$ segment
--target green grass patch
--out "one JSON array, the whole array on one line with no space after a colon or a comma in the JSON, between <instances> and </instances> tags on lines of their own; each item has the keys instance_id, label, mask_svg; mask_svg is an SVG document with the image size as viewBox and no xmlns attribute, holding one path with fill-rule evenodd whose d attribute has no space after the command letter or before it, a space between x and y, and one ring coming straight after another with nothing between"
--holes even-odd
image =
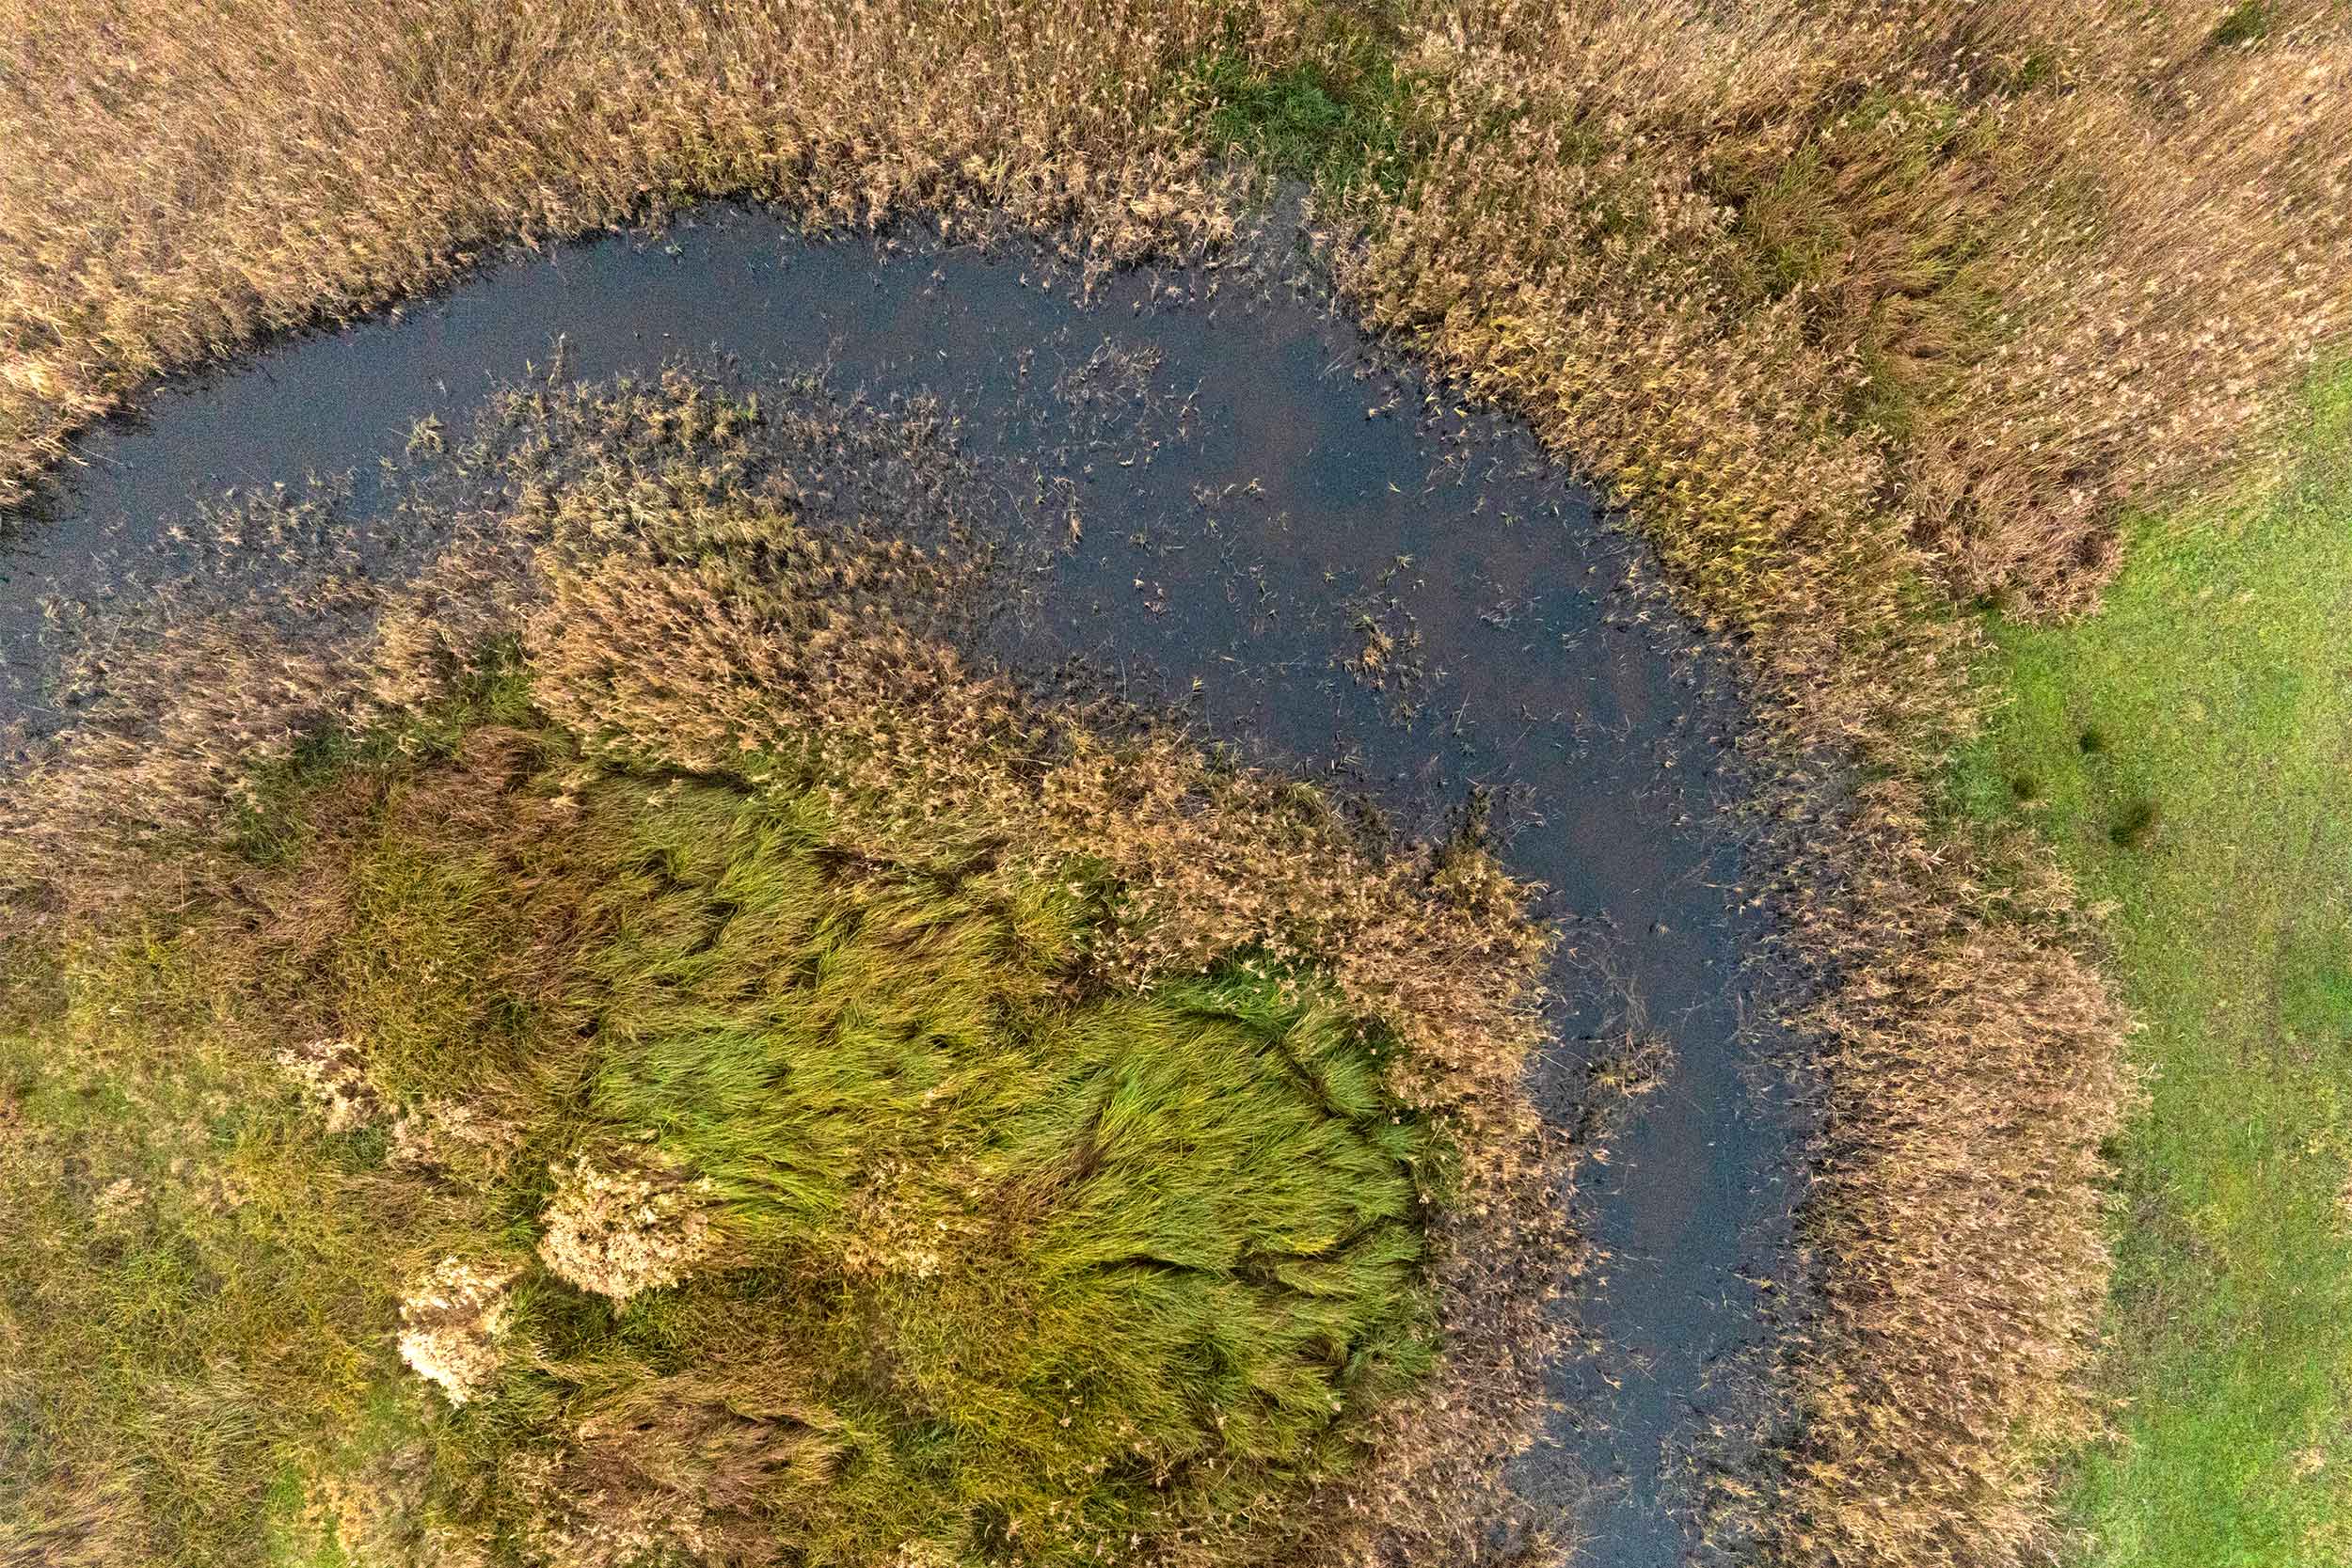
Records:
<instances>
[{"instance_id":1,"label":"green grass patch","mask_svg":"<svg viewBox=\"0 0 2352 1568\"><path fill-rule=\"evenodd\" d=\"M1120 892L1084 864L888 863L837 843L819 796L635 778L586 768L560 732L499 730L511 690L474 692L427 747L323 741L274 774L251 906L114 933L45 957L56 978L0 1021L9 1225L0 1228L0 1323L9 1334L9 1466L0 1503L24 1516L103 1477L139 1560L189 1565L373 1560L441 1529L504 1561L588 1561L589 1542L642 1540L646 1562L743 1536L807 1562L1076 1563L1264 1528L1360 1454L1369 1414L1433 1369L1438 1339L1423 1220L1450 1185L1446 1138L1387 1088L1388 1037L1333 1004L1317 979L1248 956L1141 993L1098 979L1086 965ZM481 1365L457 1402L412 1374L408 1331L439 1323ZM483 1301L415 1310L420 1280L452 1259L501 1281ZM624 1185L562 1241L583 1160ZM278 1059L290 1046L317 1069L308 1086Z\"/></svg>"},{"instance_id":2,"label":"green grass patch","mask_svg":"<svg viewBox=\"0 0 2352 1568\"><path fill-rule=\"evenodd\" d=\"M2150 1099L2118 1147L2118 1259L2106 1376L2121 1400L2121 1440L2082 1456L2071 1499L2097 1539L2097 1563L2185 1568L2345 1560L2352 1543L2352 372L2315 386L2308 438L2286 478L2262 494L2189 516L2143 518L2132 533L2126 567L2093 618L2046 628L1995 621L1987 679L2013 699L1958 766L1958 799L1979 822L2026 822L2046 835L2091 901L2110 904L2115 972L2144 1028L2134 1043Z\"/></svg>"},{"instance_id":3,"label":"green grass patch","mask_svg":"<svg viewBox=\"0 0 2352 1568\"><path fill-rule=\"evenodd\" d=\"M511 639L494 644L459 675L448 698L428 709L358 733L336 725L301 736L286 754L248 770L231 805L228 842L235 854L258 866L284 866L299 859L306 831L303 809L315 792L349 768L363 764L379 767L396 758L448 758L469 729L485 724L516 724L529 721L531 703L519 648Z\"/></svg>"},{"instance_id":4,"label":"green grass patch","mask_svg":"<svg viewBox=\"0 0 2352 1568\"><path fill-rule=\"evenodd\" d=\"M2240 0L2218 23L2212 35L2212 43L2218 48L2241 47L2257 43L2268 36L2273 20L2273 8L2267 0Z\"/></svg>"},{"instance_id":5,"label":"green grass patch","mask_svg":"<svg viewBox=\"0 0 2352 1568\"><path fill-rule=\"evenodd\" d=\"M1396 70L1388 50L1371 30L1343 28L1318 57L1270 70L1232 50L1211 55L1182 74L1182 89L1199 106L1200 134L1216 151L1256 159L1275 173L1339 192L1368 183L1391 199L1403 195L1414 161L1403 128L1409 85Z\"/></svg>"}]
</instances>

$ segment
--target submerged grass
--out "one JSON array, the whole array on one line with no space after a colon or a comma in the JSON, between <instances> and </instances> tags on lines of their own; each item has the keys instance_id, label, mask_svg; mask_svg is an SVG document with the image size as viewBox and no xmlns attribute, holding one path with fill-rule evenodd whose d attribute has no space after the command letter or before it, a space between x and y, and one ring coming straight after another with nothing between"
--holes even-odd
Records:
<instances>
[{"instance_id":1,"label":"submerged grass","mask_svg":"<svg viewBox=\"0 0 2352 1568\"><path fill-rule=\"evenodd\" d=\"M1986 678L2012 698L1957 771L1959 796L1979 822L2027 825L2049 840L2090 898L2106 906L2115 970L2143 1027L2132 1045L2149 1097L2116 1146L2118 1276L2103 1386L2120 1401L2117 1439L2085 1457L2072 1497L2097 1543L2094 1560L2121 1565L2289 1564L2339 1560L2352 1549L2352 374L2338 372L2316 385L2308 426L2282 476L2222 505L2149 515L2134 528L2124 567L2098 614L2065 628L1995 624Z\"/></svg>"}]
</instances>

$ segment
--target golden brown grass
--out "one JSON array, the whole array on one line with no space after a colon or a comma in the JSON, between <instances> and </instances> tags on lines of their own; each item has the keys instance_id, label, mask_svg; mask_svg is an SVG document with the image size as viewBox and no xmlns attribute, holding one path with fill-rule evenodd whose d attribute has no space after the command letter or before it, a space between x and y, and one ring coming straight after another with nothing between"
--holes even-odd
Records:
<instances>
[{"instance_id":1,"label":"golden brown grass","mask_svg":"<svg viewBox=\"0 0 2352 1568\"><path fill-rule=\"evenodd\" d=\"M1242 217L1199 135L1220 80L1324 81L1378 135L1383 175L1323 207L1341 291L1359 312L1528 418L1632 510L1696 609L1747 650L1812 859L1790 888L1832 1071L1820 1204L1827 1306L1791 1370L1804 1421L1774 1514L1782 1555L1798 1561L2012 1562L2047 1529L2033 1449L2086 1419L2068 1388L2106 1274L2087 1175L2119 1104L2116 1014L2058 919L1995 894L2033 866L1989 867L1927 825L1924 791L1936 756L1971 724L1950 599L1992 595L2028 612L2080 608L2111 571L2121 507L2204 479L2266 434L2280 395L2352 311L2352 40L2321 0L1710 5L1698 0L1229 7L1204 1L640 5L617 26L605 8L571 3L151 7L18 0L0 74L0 499L64 455L71 432L149 378L281 326L427 287L503 235L542 241L707 194L744 194L834 225L928 214L951 233L1008 218L1102 261L1216 243ZM1807 768L1860 756L1877 780L1858 796L1805 792Z\"/></svg>"}]
</instances>

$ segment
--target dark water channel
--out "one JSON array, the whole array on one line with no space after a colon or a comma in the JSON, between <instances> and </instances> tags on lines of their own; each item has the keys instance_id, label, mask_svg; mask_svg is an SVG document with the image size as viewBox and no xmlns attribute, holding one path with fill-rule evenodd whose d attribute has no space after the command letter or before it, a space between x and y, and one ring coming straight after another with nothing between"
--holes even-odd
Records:
<instances>
[{"instance_id":1,"label":"dark water channel","mask_svg":"<svg viewBox=\"0 0 2352 1568\"><path fill-rule=\"evenodd\" d=\"M1530 1457L1518 1484L1549 1497L1596 1481L1582 1560L1608 1568L1661 1568L1691 1553L1690 1477L1722 1453L1710 1431L1740 1424L1769 1275L1783 1262L1804 1127L1794 1094L1769 1071L1749 957L1766 934L1722 808L1737 784L1723 744L1739 721L1717 663L1647 586L1645 561L1518 426L1459 407L1302 293L1250 268L1110 277L1084 309L1042 256L802 242L767 217L722 210L649 242L615 238L500 263L450 294L347 329L280 342L200 378L166 384L79 444L82 457L0 552L0 722L39 706L49 647L39 601L138 581L143 552L167 522L222 488L354 470L356 508L372 504L378 464L427 413L458 422L492 384L546 369L558 334L573 376L647 372L677 354L723 356L750 379L828 362L833 384L878 403L925 393L942 400L965 447L1058 545L1022 631L1031 651L1081 654L1256 757L1365 789L1409 813L1443 810L1475 783L1494 789L1514 870L1549 885L1570 926L1543 1098L1558 1116L1574 1115L1588 1062L1635 1008L1674 1048L1662 1085L1630 1105L1586 1181L1586 1229L1605 1254L1577 1311L1600 1349L1559 1372L1559 1445Z\"/></svg>"}]
</instances>

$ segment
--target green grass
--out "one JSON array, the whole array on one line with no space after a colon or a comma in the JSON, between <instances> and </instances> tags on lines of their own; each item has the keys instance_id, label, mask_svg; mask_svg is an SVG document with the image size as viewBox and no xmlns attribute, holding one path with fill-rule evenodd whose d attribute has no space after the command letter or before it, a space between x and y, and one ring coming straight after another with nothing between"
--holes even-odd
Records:
<instances>
[{"instance_id":1,"label":"green grass","mask_svg":"<svg viewBox=\"0 0 2352 1568\"><path fill-rule=\"evenodd\" d=\"M0 1325L12 1338L0 1511L27 1514L57 1488L119 1481L134 1559L186 1565L345 1561L351 1518L388 1540L430 1522L477 1531L500 1561L535 1560L554 1505L531 1478L555 1464L558 1493L675 1513L707 1500L712 1530L741 1525L819 1561L1090 1562L1131 1543L1280 1535L1302 1489L1352 1465L1367 1413L1431 1370L1437 1345L1422 1218L1449 1186L1444 1137L1386 1090L1382 1031L1328 1005L1314 978L1227 966L1137 995L1093 979L1085 960L1120 893L1084 864L1009 865L971 850L908 867L841 848L817 796L587 774L560 732L465 732L516 708L518 687L498 677L411 747L320 740L270 777L235 835L255 868L251 905L38 955L0 1020L0 1082L23 1136L0 1137ZM721 1251L686 1279L614 1303L533 1259L557 1167L578 1154L672 1167L697 1180ZM459 1409L410 1374L393 1349L402 1291L449 1255L520 1268L494 1384ZM332 1035L358 1041L382 1108L366 1127L331 1133L271 1052ZM391 1110L454 1100L515 1132L511 1155L405 1167L389 1156ZM100 1220L110 1189L135 1196L128 1219ZM467 747L500 733L487 764Z\"/></svg>"},{"instance_id":2,"label":"green grass","mask_svg":"<svg viewBox=\"0 0 2352 1568\"><path fill-rule=\"evenodd\" d=\"M2308 439L2282 482L2205 515L2141 519L2130 537L2126 567L2095 617L2058 628L1994 622L1988 678L2014 699L1957 769L1959 799L1980 822L2027 821L2047 836L2091 901L2112 904L2113 969L2144 1029L2134 1043L2150 1099L2118 1147L2118 1260L2106 1378L2121 1400L2121 1440L2081 1457L2071 1499L2096 1539L2095 1562L2140 1568L2298 1567L2352 1555L2352 372L2315 384Z\"/></svg>"},{"instance_id":3,"label":"green grass","mask_svg":"<svg viewBox=\"0 0 2352 1568\"><path fill-rule=\"evenodd\" d=\"M2222 49L2257 43L2268 35L2273 20L2271 5L2265 0L2243 0L2222 17L2212 36L2212 44Z\"/></svg>"},{"instance_id":4,"label":"green grass","mask_svg":"<svg viewBox=\"0 0 2352 1568\"><path fill-rule=\"evenodd\" d=\"M225 1048L206 1023L202 960L183 943L133 940L105 952L69 955L56 1013L0 1024L0 1082L32 1140L8 1139L0 1156L9 1222L0 1228L0 1319L13 1338L0 1485L0 1517L40 1517L41 1481L60 1471L117 1481L149 1559L203 1568L282 1558L282 1488L272 1496L290 1410L318 1424L346 1419L386 1364L374 1343L390 1330L393 1304L374 1275L379 1235L349 1182L365 1178L380 1157L353 1138L314 1136L309 1113L269 1068ZM104 1194L123 1181L137 1206L103 1224ZM226 1542L218 1526L230 1517L262 1540ZM226 1184L240 1195L234 1210L220 1199Z\"/></svg>"},{"instance_id":5,"label":"green grass","mask_svg":"<svg viewBox=\"0 0 2352 1568\"><path fill-rule=\"evenodd\" d=\"M1184 73L1184 86L1205 107L1200 132L1215 150L1255 159L1279 175L1308 181L1335 193L1368 182L1392 200L1403 193L1414 161L1402 127L1407 85L1378 40L1369 31L1342 29L1328 62L1300 62L1277 71L1257 68L1235 52L1212 55Z\"/></svg>"}]
</instances>

